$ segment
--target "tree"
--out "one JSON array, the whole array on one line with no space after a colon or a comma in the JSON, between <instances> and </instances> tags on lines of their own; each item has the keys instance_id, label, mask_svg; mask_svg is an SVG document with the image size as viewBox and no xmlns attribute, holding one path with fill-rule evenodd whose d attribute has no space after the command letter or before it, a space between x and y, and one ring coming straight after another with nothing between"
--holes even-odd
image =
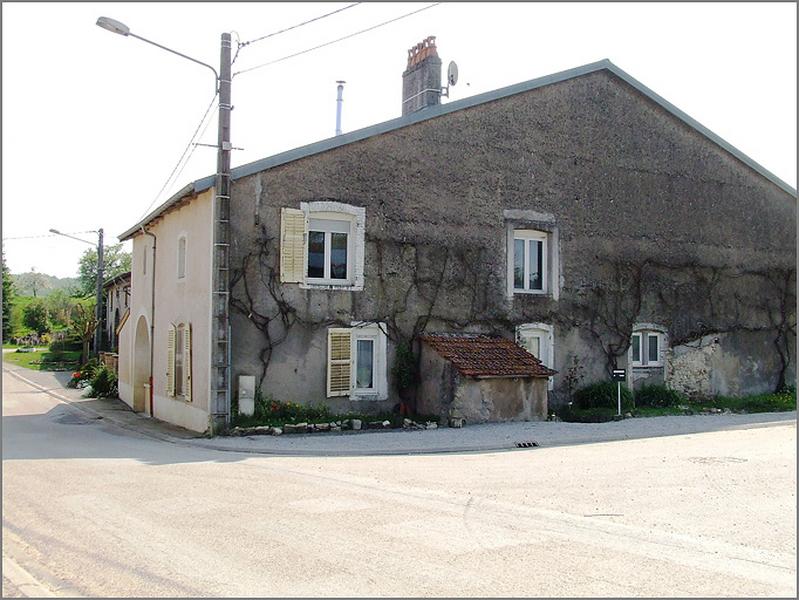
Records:
<instances>
[{"instance_id":1,"label":"tree","mask_svg":"<svg viewBox=\"0 0 799 600\"><path fill-rule=\"evenodd\" d=\"M83 296L91 296L96 292L97 278L97 252L96 247L85 251L79 260L79 279L80 291ZM104 279L108 279L125 272L131 271L131 254L123 250L122 244L104 246Z\"/></svg>"},{"instance_id":2,"label":"tree","mask_svg":"<svg viewBox=\"0 0 799 600\"><path fill-rule=\"evenodd\" d=\"M2 339L4 342L10 339L11 335L11 309L14 302L15 293L12 279L3 254L2 255Z\"/></svg>"},{"instance_id":3,"label":"tree","mask_svg":"<svg viewBox=\"0 0 799 600\"><path fill-rule=\"evenodd\" d=\"M23 312L23 321L24 325L33 330L40 336L50 331L50 325L49 312L44 302L40 299L36 299L26 306Z\"/></svg>"},{"instance_id":4,"label":"tree","mask_svg":"<svg viewBox=\"0 0 799 600\"><path fill-rule=\"evenodd\" d=\"M69 327L71 323L71 317L76 300L69 295L65 290L56 290L46 297L45 302L49 312L52 323L55 327Z\"/></svg>"},{"instance_id":5,"label":"tree","mask_svg":"<svg viewBox=\"0 0 799 600\"><path fill-rule=\"evenodd\" d=\"M89 354L89 344L93 338L97 323L95 312L95 305L93 301L77 302L73 308L70 328L71 332L81 339L82 343L82 353L80 362L84 363L88 360Z\"/></svg>"}]
</instances>

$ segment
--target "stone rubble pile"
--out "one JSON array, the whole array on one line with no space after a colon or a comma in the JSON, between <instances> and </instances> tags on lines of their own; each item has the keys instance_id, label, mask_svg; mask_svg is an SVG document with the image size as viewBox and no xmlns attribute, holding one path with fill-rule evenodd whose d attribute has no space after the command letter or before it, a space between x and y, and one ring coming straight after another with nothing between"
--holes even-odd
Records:
<instances>
[{"instance_id":1,"label":"stone rubble pile","mask_svg":"<svg viewBox=\"0 0 799 600\"><path fill-rule=\"evenodd\" d=\"M295 424L287 423L282 427L266 426L242 427L235 427L229 431L229 435L236 436L275 435L290 434L306 434L326 432L359 431L380 429L381 430L392 429L392 424L389 420L364 422L359 419L345 419L345 420L317 423L310 423L304 422ZM429 430L438 428L438 424L432 421L420 422L405 418L402 423L402 429L411 430Z\"/></svg>"}]
</instances>

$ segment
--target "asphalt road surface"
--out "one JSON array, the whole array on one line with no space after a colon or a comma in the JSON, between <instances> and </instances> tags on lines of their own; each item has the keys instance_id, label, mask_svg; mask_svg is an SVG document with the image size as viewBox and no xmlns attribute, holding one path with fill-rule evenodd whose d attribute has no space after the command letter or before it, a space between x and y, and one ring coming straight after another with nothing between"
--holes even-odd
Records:
<instances>
[{"instance_id":1,"label":"asphalt road surface","mask_svg":"<svg viewBox=\"0 0 799 600\"><path fill-rule=\"evenodd\" d=\"M9 375L3 381L3 596L796 596L796 422L687 435L482 454L333 458L256 456L185 446L147 438L86 416Z\"/></svg>"}]
</instances>

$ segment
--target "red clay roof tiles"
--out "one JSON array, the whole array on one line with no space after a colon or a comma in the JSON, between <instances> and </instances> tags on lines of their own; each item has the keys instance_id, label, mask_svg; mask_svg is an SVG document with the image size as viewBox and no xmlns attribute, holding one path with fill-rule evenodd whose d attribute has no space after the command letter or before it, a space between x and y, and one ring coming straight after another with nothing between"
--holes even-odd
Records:
<instances>
[{"instance_id":1,"label":"red clay roof tiles","mask_svg":"<svg viewBox=\"0 0 799 600\"><path fill-rule=\"evenodd\" d=\"M421 340L426 343L441 356L452 363L462 375L469 377L547 377L555 374L555 371L544 366L541 361L511 340L503 338L472 334L432 334L423 336Z\"/></svg>"}]
</instances>

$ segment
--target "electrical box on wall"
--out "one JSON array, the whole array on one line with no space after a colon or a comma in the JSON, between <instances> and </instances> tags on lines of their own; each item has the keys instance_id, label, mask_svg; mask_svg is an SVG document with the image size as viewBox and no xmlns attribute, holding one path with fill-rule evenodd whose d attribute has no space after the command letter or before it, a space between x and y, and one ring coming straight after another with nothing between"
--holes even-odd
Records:
<instances>
[{"instance_id":1,"label":"electrical box on wall","mask_svg":"<svg viewBox=\"0 0 799 600\"><path fill-rule=\"evenodd\" d=\"M254 414L254 409L255 377L251 376L239 375L238 400L239 414L250 416Z\"/></svg>"}]
</instances>

